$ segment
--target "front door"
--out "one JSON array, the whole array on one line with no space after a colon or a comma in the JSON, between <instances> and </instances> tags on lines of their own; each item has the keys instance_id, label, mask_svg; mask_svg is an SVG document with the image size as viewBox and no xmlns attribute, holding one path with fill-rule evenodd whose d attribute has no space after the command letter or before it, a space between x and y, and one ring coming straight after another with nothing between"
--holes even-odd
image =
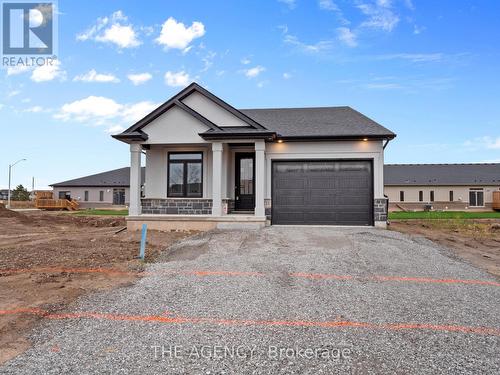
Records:
<instances>
[{"instance_id":1,"label":"front door","mask_svg":"<svg viewBox=\"0 0 500 375\"><path fill-rule=\"evenodd\" d=\"M236 167L235 175L236 179L235 190L235 210L254 210L255 206L255 162L254 164L255 157L253 153L235 153L235 169Z\"/></svg>"}]
</instances>

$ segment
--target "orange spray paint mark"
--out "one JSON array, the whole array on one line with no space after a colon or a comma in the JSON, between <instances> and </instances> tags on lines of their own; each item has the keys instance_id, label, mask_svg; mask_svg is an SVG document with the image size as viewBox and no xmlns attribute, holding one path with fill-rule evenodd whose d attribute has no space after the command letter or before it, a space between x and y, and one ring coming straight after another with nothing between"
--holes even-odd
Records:
<instances>
[{"instance_id":1,"label":"orange spray paint mark","mask_svg":"<svg viewBox=\"0 0 500 375\"><path fill-rule=\"evenodd\" d=\"M137 322L147 322L169 324L206 324L236 326L273 326L296 327L337 328L353 328L396 331L403 330L420 330L450 332L457 332L467 334L478 334L485 335L500 336L500 328L464 326L456 325L441 325L422 323L389 323L381 324L365 322L345 321L319 321L297 320L271 320L237 319L229 319L205 317L175 317L151 315L133 315L90 312L60 313L52 313L38 309L27 309L0 310L0 315L15 314L35 314L47 319L90 319L120 321Z\"/></svg>"}]
</instances>

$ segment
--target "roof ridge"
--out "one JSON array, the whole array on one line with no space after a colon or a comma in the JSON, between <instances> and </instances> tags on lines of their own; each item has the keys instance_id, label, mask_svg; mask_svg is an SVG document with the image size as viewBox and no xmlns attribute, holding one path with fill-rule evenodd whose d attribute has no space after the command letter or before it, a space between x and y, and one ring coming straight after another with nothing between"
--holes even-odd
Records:
<instances>
[{"instance_id":1,"label":"roof ridge","mask_svg":"<svg viewBox=\"0 0 500 375\"><path fill-rule=\"evenodd\" d=\"M343 108L348 108L352 109L353 108L347 105L343 105L341 106L321 106L301 107L274 107L254 108L239 108L237 109L241 111L250 110L284 110L288 109L297 110L318 109L322 109Z\"/></svg>"}]
</instances>

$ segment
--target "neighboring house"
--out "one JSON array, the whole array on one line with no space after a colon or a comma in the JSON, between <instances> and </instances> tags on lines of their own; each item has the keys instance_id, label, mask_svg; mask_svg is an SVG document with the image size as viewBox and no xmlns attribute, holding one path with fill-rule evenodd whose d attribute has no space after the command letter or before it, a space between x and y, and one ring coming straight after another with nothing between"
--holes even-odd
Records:
<instances>
[{"instance_id":1,"label":"neighboring house","mask_svg":"<svg viewBox=\"0 0 500 375\"><path fill-rule=\"evenodd\" d=\"M390 209L422 209L426 205L431 205L435 209L449 209L453 210L474 209L492 209L492 192L500 190L500 163L493 164L389 164L384 167L384 176L385 194L389 197Z\"/></svg>"},{"instance_id":2,"label":"neighboring house","mask_svg":"<svg viewBox=\"0 0 500 375\"><path fill-rule=\"evenodd\" d=\"M386 226L386 200L383 194L383 172L384 146L395 137L394 133L349 107L257 109L237 110L198 85L193 83L125 131L113 137L130 145L131 160L128 228L137 229L146 221L152 229L206 229L237 226L258 227L266 225L266 218L273 224L318 224ZM144 152L146 161L144 198L141 199L141 157Z\"/></svg>"},{"instance_id":3,"label":"neighboring house","mask_svg":"<svg viewBox=\"0 0 500 375\"><path fill-rule=\"evenodd\" d=\"M74 199L78 201L80 208L95 208L127 206L129 202L130 169L127 167L110 171L53 184L52 183L54 199ZM142 178L141 185L144 180L144 169L141 174Z\"/></svg>"},{"instance_id":4,"label":"neighboring house","mask_svg":"<svg viewBox=\"0 0 500 375\"><path fill-rule=\"evenodd\" d=\"M0 192L0 200L8 200L8 194L9 190L7 189L1 189Z\"/></svg>"}]
</instances>

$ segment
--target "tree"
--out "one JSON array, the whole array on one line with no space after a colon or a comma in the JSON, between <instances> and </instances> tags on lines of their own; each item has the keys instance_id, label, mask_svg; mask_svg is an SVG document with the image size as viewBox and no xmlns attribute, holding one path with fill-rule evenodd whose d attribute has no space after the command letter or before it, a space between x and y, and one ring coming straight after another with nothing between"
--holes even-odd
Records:
<instances>
[{"instance_id":1,"label":"tree","mask_svg":"<svg viewBox=\"0 0 500 375\"><path fill-rule=\"evenodd\" d=\"M23 185L18 185L12 192L12 194L11 199L15 201L25 201L29 200L30 196L29 193L26 188L23 187Z\"/></svg>"}]
</instances>

